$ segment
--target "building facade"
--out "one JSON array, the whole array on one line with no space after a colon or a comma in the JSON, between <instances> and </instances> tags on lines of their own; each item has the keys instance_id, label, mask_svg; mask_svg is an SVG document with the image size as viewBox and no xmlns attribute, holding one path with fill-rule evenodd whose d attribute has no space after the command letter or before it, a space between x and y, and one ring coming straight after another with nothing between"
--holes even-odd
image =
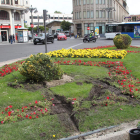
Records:
<instances>
[{"instance_id":1,"label":"building facade","mask_svg":"<svg viewBox=\"0 0 140 140\"><path fill-rule=\"evenodd\" d=\"M30 7L30 0L0 0L0 41L8 41L8 37L11 33L12 36L14 34L15 36L17 32L16 31L17 28L24 27L24 14L26 9Z\"/></svg>"},{"instance_id":2,"label":"building facade","mask_svg":"<svg viewBox=\"0 0 140 140\"><path fill-rule=\"evenodd\" d=\"M140 15L129 15L131 16L127 17L129 22L139 22L140 20Z\"/></svg>"},{"instance_id":3,"label":"building facade","mask_svg":"<svg viewBox=\"0 0 140 140\"><path fill-rule=\"evenodd\" d=\"M63 21L63 20L67 21L72 22L73 14L63 14L51 13L47 13L48 17L48 20L47 18L46 23L49 23L55 21ZM41 12L33 13L33 21L34 27L38 26L39 23L39 26L43 26L44 25L43 18L43 11ZM30 27L31 21L31 14L29 11L26 15L25 13L25 22L28 27Z\"/></svg>"},{"instance_id":4,"label":"building facade","mask_svg":"<svg viewBox=\"0 0 140 140\"><path fill-rule=\"evenodd\" d=\"M73 16L74 30L74 34L78 34L78 33L82 35L90 33L91 30L95 30L95 27L99 27L99 34L104 34L105 32L105 24L109 22L123 22L127 20L123 19L129 15L129 11L126 0L73 0ZM90 27L90 30L87 30L87 27Z\"/></svg>"}]
</instances>

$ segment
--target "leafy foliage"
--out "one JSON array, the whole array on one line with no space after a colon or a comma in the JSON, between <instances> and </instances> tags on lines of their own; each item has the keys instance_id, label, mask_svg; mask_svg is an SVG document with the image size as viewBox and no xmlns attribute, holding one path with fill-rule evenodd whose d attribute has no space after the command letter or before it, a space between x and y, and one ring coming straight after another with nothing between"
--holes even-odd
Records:
<instances>
[{"instance_id":1,"label":"leafy foliage","mask_svg":"<svg viewBox=\"0 0 140 140\"><path fill-rule=\"evenodd\" d=\"M130 47L132 39L129 35L125 34L122 34L118 35L113 39L114 43L118 50L119 49L125 49L129 47Z\"/></svg>"},{"instance_id":2,"label":"leafy foliage","mask_svg":"<svg viewBox=\"0 0 140 140\"><path fill-rule=\"evenodd\" d=\"M53 79L57 80L61 78L63 74L63 72L59 66L59 65L53 63L50 57L51 56L46 55L46 54L39 53L36 55L31 55L29 59L28 57L19 69L20 73L26 77L27 77L27 79L35 81L53 80Z\"/></svg>"},{"instance_id":3,"label":"leafy foliage","mask_svg":"<svg viewBox=\"0 0 140 140\"><path fill-rule=\"evenodd\" d=\"M65 20L61 22L61 28L65 31L70 29L71 23L67 21L66 22Z\"/></svg>"},{"instance_id":4,"label":"leafy foliage","mask_svg":"<svg viewBox=\"0 0 140 140\"><path fill-rule=\"evenodd\" d=\"M57 11L53 12L56 13L60 13L61 14L63 12Z\"/></svg>"}]
</instances>

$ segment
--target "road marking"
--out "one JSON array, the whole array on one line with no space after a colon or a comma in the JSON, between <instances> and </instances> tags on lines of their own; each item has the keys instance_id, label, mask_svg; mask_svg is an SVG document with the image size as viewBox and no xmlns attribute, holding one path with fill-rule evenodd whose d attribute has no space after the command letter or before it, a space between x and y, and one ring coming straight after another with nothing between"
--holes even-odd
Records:
<instances>
[{"instance_id":1,"label":"road marking","mask_svg":"<svg viewBox=\"0 0 140 140\"><path fill-rule=\"evenodd\" d=\"M66 48L67 49L74 48L74 47L84 44L82 43L76 45Z\"/></svg>"}]
</instances>

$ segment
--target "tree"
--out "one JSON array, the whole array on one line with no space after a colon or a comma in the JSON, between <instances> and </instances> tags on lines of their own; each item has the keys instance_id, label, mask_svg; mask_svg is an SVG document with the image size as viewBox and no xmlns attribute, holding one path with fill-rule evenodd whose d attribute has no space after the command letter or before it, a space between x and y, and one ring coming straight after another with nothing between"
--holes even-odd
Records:
<instances>
[{"instance_id":1,"label":"tree","mask_svg":"<svg viewBox=\"0 0 140 140\"><path fill-rule=\"evenodd\" d=\"M63 30L64 31L69 30L71 25L71 23L67 21L66 22L65 20L61 22L61 27Z\"/></svg>"},{"instance_id":2,"label":"tree","mask_svg":"<svg viewBox=\"0 0 140 140\"><path fill-rule=\"evenodd\" d=\"M61 14L63 12L57 11L53 12L56 13L60 13Z\"/></svg>"},{"instance_id":3,"label":"tree","mask_svg":"<svg viewBox=\"0 0 140 140\"><path fill-rule=\"evenodd\" d=\"M39 26L40 31L43 32L45 30L44 26Z\"/></svg>"}]
</instances>

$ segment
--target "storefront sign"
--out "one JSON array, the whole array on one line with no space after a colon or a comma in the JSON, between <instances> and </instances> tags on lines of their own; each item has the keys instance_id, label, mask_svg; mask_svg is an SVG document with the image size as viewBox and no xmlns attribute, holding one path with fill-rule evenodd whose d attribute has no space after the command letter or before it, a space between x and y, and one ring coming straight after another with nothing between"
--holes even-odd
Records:
<instances>
[{"instance_id":1,"label":"storefront sign","mask_svg":"<svg viewBox=\"0 0 140 140\"><path fill-rule=\"evenodd\" d=\"M21 26L15 26L15 28L21 28Z\"/></svg>"},{"instance_id":2,"label":"storefront sign","mask_svg":"<svg viewBox=\"0 0 140 140\"><path fill-rule=\"evenodd\" d=\"M99 35L99 27L95 27L95 35Z\"/></svg>"},{"instance_id":3,"label":"storefront sign","mask_svg":"<svg viewBox=\"0 0 140 140\"><path fill-rule=\"evenodd\" d=\"M134 26L134 38L140 38L140 26Z\"/></svg>"},{"instance_id":4,"label":"storefront sign","mask_svg":"<svg viewBox=\"0 0 140 140\"><path fill-rule=\"evenodd\" d=\"M0 28L11 28L11 26L7 25L1 25Z\"/></svg>"}]
</instances>

